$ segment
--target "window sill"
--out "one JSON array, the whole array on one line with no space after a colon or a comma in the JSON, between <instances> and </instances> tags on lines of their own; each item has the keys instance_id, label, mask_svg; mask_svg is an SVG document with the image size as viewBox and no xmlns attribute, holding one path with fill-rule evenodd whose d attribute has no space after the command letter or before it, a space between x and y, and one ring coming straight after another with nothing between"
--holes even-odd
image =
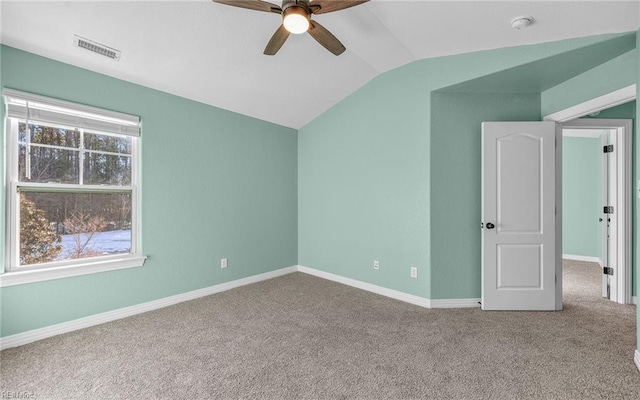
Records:
<instances>
[{"instance_id":1,"label":"window sill","mask_svg":"<svg viewBox=\"0 0 640 400\"><path fill-rule=\"evenodd\" d=\"M21 271L11 271L0 275L0 287L12 286L64 278L82 275L109 271L128 268L139 267L144 264L146 257L138 255L127 255L121 257L104 260L88 260L84 263L66 266L51 268Z\"/></svg>"}]
</instances>

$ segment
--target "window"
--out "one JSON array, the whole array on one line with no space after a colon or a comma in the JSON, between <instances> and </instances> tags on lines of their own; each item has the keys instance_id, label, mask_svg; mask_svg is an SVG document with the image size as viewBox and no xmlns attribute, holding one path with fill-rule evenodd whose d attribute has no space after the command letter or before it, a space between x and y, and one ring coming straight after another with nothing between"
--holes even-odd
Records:
<instances>
[{"instance_id":1,"label":"window","mask_svg":"<svg viewBox=\"0 0 640 400\"><path fill-rule=\"evenodd\" d=\"M138 173L139 167L138 145L139 135L139 118L133 116L5 89L3 93L6 107L7 243L5 274L0 277L1 286L141 265L145 259L139 253Z\"/></svg>"}]
</instances>

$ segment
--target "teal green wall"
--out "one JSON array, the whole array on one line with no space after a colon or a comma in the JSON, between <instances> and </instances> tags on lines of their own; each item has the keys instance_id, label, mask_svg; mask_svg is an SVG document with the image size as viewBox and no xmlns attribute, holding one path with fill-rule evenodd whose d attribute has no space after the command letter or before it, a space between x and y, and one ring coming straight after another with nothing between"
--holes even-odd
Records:
<instances>
[{"instance_id":1,"label":"teal green wall","mask_svg":"<svg viewBox=\"0 0 640 400\"><path fill-rule=\"evenodd\" d=\"M367 85L299 131L299 264L421 296L428 296L429 276L428 262L429 258L429 187L427 174L429 166L429 142L424 133L428 128L429 111L425 92L416 88L414 77L422 71L414 64L383 75L372 84ZM418 279L410 279L411 266L419 267ZM380 260L380 270L373 270L373 260Z\"/></svg>"},{"instance_id":2,"label":"teal green wall","mask_svg":"<svg viewBox=\"0 0 640 400\"><path fill-rule=\"evenodd\" d=\"M299 264L392 289L429 298L477 298L480 292L479 245L479 182L464 173L479 167L479 145L474 155L473 146L479 139L473 136L483 119L506 118L511 110L515 119L540 119L540 93L556 85L627 52L636 45L634 35L609 35L530 46L524 46L417 61L379 76L300 130L298 146ZM439 91L461 94L449 97L453 102L446 105L446 112L461 121L444 122L434 112L441 104L432 104L432 92ZM419 279L409 278L410 266L419 267ZM372 267L373 260L381 260L381 268L376 272ZM455 170L450 171L440 165L444 163ZM451 132L448 123L456 129L461 132ZM490 101L483 105L483 96ZM455 179L447 177L451 171Z\"/></svg>"},{"instance_id":3,"label":"teal green wall","mask_svg":"<svg viewBox=\"0 0 640 400\"><path fill-rule=\"evenodd\" d=\"M600 111L597 115L593 116L586 116L582 118L608 119L631 119L635 121L636 109L636 101L635 100L607 109ZM634 131L635 133L635 126Z\"/></svg>"},{"instance_id":4,"label":"teal green wall","mask_svg":"<svg viewBox=\"0 0 640 400\"><path fill-rule=\"evenodd\" d=\"M625 53L562 83L542 92L541 100L542 104L541 114L545 116L572 106L634 84L636 80L635 70L637 61L636 56L636 50L632 49Z\"/></svg>"},{"instance_id":5,"label":"teal green wall","mask_svg":"<svg viewBox=\"0 0 640 400\"><path fill-rule=\"evenodd\" d=\"M295 130L247 117L40 57L8 47L1 47L2 86L137 115L142 120L142 249L148 259L143 267L1 288L1 335L5 336L169 296L297 264L297 135ZM229 268L221 270L219 260L224 257L229 258ZM0 231L4 231L4 214L1 223Z\"/></svg>"},{"instance_id":6,"label":"teal green wall","mask_svg":"<svg viewBox=\"0 0 640 400\"><path fill-rule=\"evenodd\" d=\"M481 260L481 123L485 121L540 121L540 93L458 93L436 92L431 97L431 247L431 299L480 298Z\"/></svg>"},{"instance_id":7,"label":"teal green wall","mask_svg":"<svg viewBox=\"0 0 640 400\"><path fill-rule=\"evenodd\" d=\"M563 216L563 254L575 255L602 258L602 223L598 220L602 215L602 142L601 138L564 137L562 149L563 155Z\"/></svg>"}]
</instances>

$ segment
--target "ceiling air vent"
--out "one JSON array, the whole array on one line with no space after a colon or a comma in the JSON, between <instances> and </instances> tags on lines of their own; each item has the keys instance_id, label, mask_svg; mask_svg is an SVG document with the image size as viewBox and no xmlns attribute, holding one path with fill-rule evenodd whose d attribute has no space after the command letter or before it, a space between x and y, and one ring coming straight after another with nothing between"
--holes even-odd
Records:
<instances>
[{"instance_id":1,"label":"ceiling air vent","mask_svg":"<svg viewBox=\"0 0 640 400\"><path fill-rule=\"evenodd\" d=\"M78 47L98 54L109 58L117 61L120 59L121 51L106 46L74 34L74 45Z\"/></svg>"}]
</instances>

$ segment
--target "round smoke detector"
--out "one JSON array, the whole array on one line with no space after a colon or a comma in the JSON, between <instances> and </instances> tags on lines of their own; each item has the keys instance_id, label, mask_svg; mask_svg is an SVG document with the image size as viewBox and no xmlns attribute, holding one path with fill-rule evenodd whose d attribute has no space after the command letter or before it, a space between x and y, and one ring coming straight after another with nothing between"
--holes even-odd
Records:
<instances>
[{"instance_id":1,"label":"round smoke detector","mask_svg":"<svg viewBox=\"0 0 640 400\"><path fill-rule=\"evenodd\" d=\"M527 27L534 21L533 17L528 17L520 16L520 17L513 18L511 22L512 28L519 30L525 29Z\"/></svg>"}]
</instances>

